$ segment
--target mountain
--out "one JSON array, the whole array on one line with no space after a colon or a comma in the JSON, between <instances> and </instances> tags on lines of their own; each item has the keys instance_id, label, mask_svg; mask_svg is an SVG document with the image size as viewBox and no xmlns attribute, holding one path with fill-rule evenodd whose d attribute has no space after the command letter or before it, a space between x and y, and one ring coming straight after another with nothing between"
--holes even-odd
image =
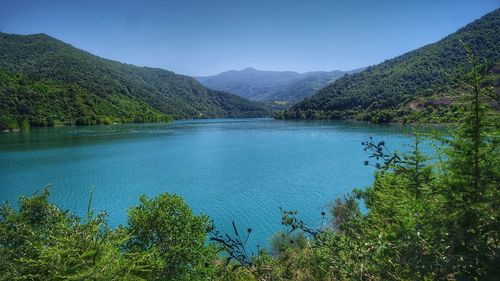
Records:
<instances>
[{"instance_id":1,"label":"mountain","mask_svg":"<svg viewBox=\"0 0 500 281\"><path fill-rule=\"evenodd\" d=\"M300 73L289 71L263 71L252 68L246 68L242 70L231 70L212 76L194 77L204 85L210 88L233 93L245 98L258 101L279 101L293 103L311 95L321 88L343 76L348 72L339 71L337 70L329 72L323 71Z\"/></svg>"},{"instance_id":2,"label":"mountain","mask_svg":"<svg viewBox=\"0 0 500 281\"><path fill-rule=\"evenodd\" d=\"M275 116L279 118L296 119L350 119L369 120L375 122L397 121L410 122L421 120L432 122L447 122L455 120L458 116L458 106L455 102L461 95L456 93L462 91L458 82L463 76L463 68L466 63L466 45L478 56L485 59L490 63L486 83L493 86L498 96L500 81L500 9L497 9L437 42L415 50L368 68L362 72L344 77L327 86L314 95L298 103L288 110Z\"/></svg>"},{"instance_id":3,"label":"mountain","mask_svg":"<svg viewBox=\"0 0 500 281\"><path fill-rule=\"evenodd\" d=\"M231 94L213 90L206 88L193 78L156 68L140 67L104 59L81 50L44 34L26 35L19 35L0 33L0 129L15 128L28 123L33 126L46 126L62 124L92 124L118 122L140 122L190 118L227 117L246 117L261 116L265 114L261 105Z\"/></svg>"}]
</instances>

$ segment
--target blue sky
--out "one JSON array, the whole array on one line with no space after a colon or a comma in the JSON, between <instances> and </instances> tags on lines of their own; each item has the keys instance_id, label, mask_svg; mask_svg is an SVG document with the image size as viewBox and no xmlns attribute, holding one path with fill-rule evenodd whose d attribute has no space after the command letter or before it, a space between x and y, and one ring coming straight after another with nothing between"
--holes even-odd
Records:
<instances>
[{"instance_id":1,"label":"blue sky","mask_svg":"<svg viewBox=\"0 0 500 281\"><path fill-rule=\"evenodd\" d=\"M74 1L70 0L50 1L0 0L0 31L21 34L45 33L99 56L137 65L159 67L189 75L209 75L232 69L251 67L266 70L291 70L300 72L318 70L347 70L375 64L437 40L500 6L500 0L417 0L396 0L392 1L376 0L359 1L313 0L273 0L225 0L103 1Z\"/></svg>"}]
</instances>

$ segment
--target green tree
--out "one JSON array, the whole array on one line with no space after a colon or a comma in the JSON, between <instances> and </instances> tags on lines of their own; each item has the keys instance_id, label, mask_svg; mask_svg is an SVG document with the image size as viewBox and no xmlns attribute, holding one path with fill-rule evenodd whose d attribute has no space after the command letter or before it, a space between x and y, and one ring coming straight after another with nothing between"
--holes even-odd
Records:
<instances>
[{"instance_id":1,"label":"green tree","mask_svg":"<svg viewBox=\"0 0 500 281\"><path fill-rule=\"evenodd\" d=\"M210 230L211 225L207 216L203 215L195 216L180 196L163 194L153 199L148 199L145 195L140 198L140 205L129 209L129 232L132 237L128 245L129 249L133 252L146 252L156 259L152 272L145 276L147 280L202 280L209 279L212 273L209 265L215 257L214 248L205 246L207 234Z\"/></svg>"},{"instance_id":2,"label":"green tree","mask_svg":"<svg viewBox=\"0 0 500 281\"><path fill-rule=\"evenodd\" d=\"M477 58L469 52L468 60L471 68L466 77L465 85L469 90L465 96L462 124L453 133L451 140L447 142L449 146L445 151L448 158L445 164L445 171L442 186L442 192L446 196L445 213L446 240L450 242L446 252L449 261L449 270L474 278L479 278L493 272L500 277L498 269L500 250L499 224L500 214L498 208L500 204L500 162L498 140L498 113L491 111L490 104L495 95L490 89L481 87L485 78L484 73L486 66L478 63Z\"/></svg>"},{"instance_id":3,"label":"green tree","mask_svg":"<svg viewBox=\"0 0 500 281\"><path fill-rule=\"evenodd\" d=\"M113 229L107 226L105 212L100 212L95 216L90 201L86 219L82 219L58 208L48 201L49 193L47 188L40 193L20 199L18 212L5 203L0 210L0 280L209 280L213 278L218 260L213 247L205 245L205 239L210 225L206 216L195 216L179 196L164 194L150 201L141 196L141 205L134 207L130 210L130 225Z\"/></svg>"}]
</instances>

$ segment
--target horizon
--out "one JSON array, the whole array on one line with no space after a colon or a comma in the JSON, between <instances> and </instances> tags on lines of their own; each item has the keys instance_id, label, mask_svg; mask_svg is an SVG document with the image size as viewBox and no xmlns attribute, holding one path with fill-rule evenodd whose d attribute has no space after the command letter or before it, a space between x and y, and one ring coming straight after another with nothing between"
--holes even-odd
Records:
<instances>
[{"instance_id":1,"label":"horizon","mask_svg":"<svg viewBox=\"0 0 500 281\"><path fill-rule=\"evenodd\" d=\"M81 3L58 1L40 4L35 1L19 1L6 3L5 8L0 11L0 31L5 33L26 34L43 33L83 50L104 58L130 64L164 69L188 76L209 76L232 70L240 71L249 68L265 71L291 71L301 73L315 71L351 70L371 66L439 40L471 22L498 8L498 2L489 0L475 1L470 0L408 3L393 1L370 2L322 1L309 5L302 1L264 3L260 1L249 3L242 2L225 4L223 0L215 3L192 1L151 2L143 4L130 1L100 3L92 1Z\"/></svg>"}]
</instances>

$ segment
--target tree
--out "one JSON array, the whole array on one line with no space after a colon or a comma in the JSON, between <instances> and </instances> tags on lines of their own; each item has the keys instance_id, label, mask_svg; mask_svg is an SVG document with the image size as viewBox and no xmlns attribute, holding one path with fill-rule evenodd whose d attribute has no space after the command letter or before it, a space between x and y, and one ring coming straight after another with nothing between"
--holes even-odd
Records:
<instances>
[{"instance_id":1,"label":"tree","mask_svg":"<svg viewBox=\"0 0 500 281\"><path fill-rule=\"evenodd\" d=\"M129 232L132 237L128 244L129 249L133 252L146 252L155 260L153 269L145 278L151 280L201 280L208 279L212 273L208 265L214 257L215 252L213 248L205 246L206 238L211 226L207 216L203 215L196 216L179 195L171 195L164 193L153 199L148 199L145 195L140 198L140 205L129 209Z\"/></svg>"},{"instance_id":2,"label":"tree","mask_svg":"<svg viewBox=\"0 0 500 281\"><path fill-rule=\"evenodd\" d=\"M470 90L464 94L463 106L464 110L461 125L452 133L453 137L447 142L449 146L445 151L448 158L446 162L442 186L442 191L446 198L445 208L446 238L451 243L446 252L449 259L449 271L458 272L462 275L477 278L493 272L500 277L498 266L500 254L500 226L499 222L500 214L498 208L500 204L500 162L498 142L498 114L490 110L491 99L497 98L491 89L483 88L484 73L487 68L487 64L479 64L478 60L469 50L468 57L470 69L466 76L464 86Z\"/></svg>"}]
</instances>

